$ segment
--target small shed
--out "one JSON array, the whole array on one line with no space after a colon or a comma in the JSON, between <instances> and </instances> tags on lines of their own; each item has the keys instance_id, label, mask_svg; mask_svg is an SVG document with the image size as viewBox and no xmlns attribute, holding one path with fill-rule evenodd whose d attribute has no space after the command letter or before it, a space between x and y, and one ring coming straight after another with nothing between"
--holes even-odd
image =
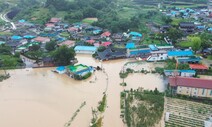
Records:
<instances>
[{"instance_id":1,"label":"small shed","mask_svg":"<svg viewBox=\"0 0 212 127\"><path fill-rule=\"evenodd\" d=\"M64 74L66 71L66 70L65 66L60 66L56 68L56 72L60 74Z\"/></svg>"}]
</instances>

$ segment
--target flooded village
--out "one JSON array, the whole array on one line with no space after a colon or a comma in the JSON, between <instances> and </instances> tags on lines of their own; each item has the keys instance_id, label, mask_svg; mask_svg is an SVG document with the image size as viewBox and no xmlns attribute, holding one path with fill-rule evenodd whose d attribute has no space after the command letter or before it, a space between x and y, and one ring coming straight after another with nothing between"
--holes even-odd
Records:
<instances>
[{"instance_id":1,"label":"flooded village","mask_svg":"<svg viewBox=\"0 0 212 127\"><path fill-rule=\"evenodd\" d=\"M132 28L123 23L120 27L114 30L101 26L102 19L97 17L87 16L78 22L71 23L66 20L65 17L53 16L41 24L35 20L41 21L34 16L30 19L22 19L16 20L8 18L8 13L1 13L0 17L6 24L1 27L0 40L0 126L5 127L19 126L24 127L139 127L173 127L177 126L184 127L212 127L212 53L211 18L212 10L209 4L198 3L199 7L191 7L194 4L164 1L156 4L148 3L146 8L156 6L157 12L149 10L143 20L154 15L158 15L162 17L160 25L152 20L145 23L145 27L148 31L141 28L140 30ZM137 2L139 6L144 7L139 3L146 1L139 1L127 2L116 7L125 10L127 5L133 5ZM181 7L181 3L187 5L188 7ZM113 2L108 4L113 7ZM172 6L176 3L176 7ZM41 7L44 6L41 2Z\"/></svg>"}]
</instances>

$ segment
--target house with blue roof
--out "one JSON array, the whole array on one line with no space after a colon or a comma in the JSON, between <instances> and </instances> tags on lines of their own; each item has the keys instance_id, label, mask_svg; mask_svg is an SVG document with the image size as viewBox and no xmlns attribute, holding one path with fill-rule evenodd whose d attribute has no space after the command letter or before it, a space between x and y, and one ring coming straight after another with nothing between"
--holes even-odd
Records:
<instances>
[{"instance_id":1,"label":"house with blue roof","mask_svg":"<svg viewBox=\"0 0 212 127\"><path fill-rule=\"evenodd\" d=\"M93 54L97 51L97 47L93 46L76 46L74 49L76 53L83 54Z\"/></svg>"},{"instance_id":2,"label":"house with blue roof","mask_svg":"<svg viewBox=\"0 0 212 127\"><path fill-rule=\"evenodd\" d=\"M199 25L195 27L197 28L196 29L200 30L204 30L206 27L203 25Z\"/></svg>"},{"instance_id":3,"label":"house with blue roof","mask_svg":"<svg viewBox=\"0 0 212 127\"><path fill-rule=\"evenodd\" d=\"M183 64L188 63L200 63L201 60L203 60L199 57L193 56L189 56L191 57L177 57L176 59L177 63Z\"/></svg>"},{"instance_id":4,"label":"house with blue roof","mask_svg":"<svg viewBox=\"0 0 212 127\"><path fill-rule=\"evenodd\" d=\"M26 35L22 38L28 39L32 39L36 37L31 35L30 35Z\"/></svg>"},{"instance_id":5,"label":"house with blue roof","mask_svg":"<svg viewBox=\"0 0 212 127\"><path fill-rule=\"evenodd\" d=\"M135 43L131 42L130 42L126 44L125 48L130 49L135 48Z\"/></svg>"},{"instance_id":6,"label":"house with blue roof","mask_svg":"<svg viewBox=\"0 0 212 127\"><path fill-rule=\"evenodd\" d=\"M27 21L23 19L22 19L17 22L21 23L25 23Z\"/></svg>"},{"instance_id":7,"label":"house with blue roof","mask_svg":"<svg viewBox=\"0 0 212 127\"><path fill-rule=\"evenodd\" d=\"M212 32L212 27L210 28L206 29L210 32Z\"/></svg>"},{"instance_id":8,"label":"house with blue roof","mask_svg":"<svg viewBox=\"0 0 212 127\"><path fill-rule=\"evenodd\" d=\"M15 35L10 38L13 40L21 40L23 38L20 36Z\"/></svg>"},{"instance_id":9,"label":"house with blue roof","mask_svg":"<svg viewBox=\"0 0 212 127\"><path fill-rule=\"evenodd\" d=\"M156 46L156 45L151 44L147 46L153 51L158 51L159 50Z\"/></svg>"},{"instance_id":10,"label":"house with blue roof","mask_svg":"<svg viewBox=\"0 0 212 127\"><path fill-rule=\"evenodd\" d=\"M168 58L173 58L180 57L184 57L193 56L193 54L194 56L193 51L189 50L183 50L185 51L179 50L175 50L177 51L168 51Z\"/></svg>"},{"instance_id":11,"label":"house with blue roof","mask_svg":"<svg viewBox=\"0 0 212 127\"><path fill-rule=\"evenodd\" d=\"M129 34L130 36L139 37L141 38L142 36L143 35L137 32L130 32Z\"/></svg>"},{"instance_id":12,"label":"house with blue roof","mask_svg":"<svg viewBox=\"0 0 212 127\"><path fill-rule=\"evenodd\" d=\"M191 77L195 76L196 72L195 70L164 70L164 74L167 76L180 76L187 77Z\"/></svg>"},{"instance_id":13,"label":"house with blue roof","mask_svg":"<svg viewBox=\"0 0 212 127\"><path fill-rule=\"evenodd\" d=\"M127 49L127 55L125 56L130 57L148 57L146 56L150 55L151 50L147 47L135 47L137 48Z\"/></svg>"},{"instance_id":14,"label":"house with blue roof","mask_svg":"<svg viewBox=\"0 0 212 127\"><path fill-rule=\"evenodd\" d=\"M66 70L65 66L61 66L57 67L55 71L60 74L64 74L66 71Z\"/></svg>"}]
</instances>

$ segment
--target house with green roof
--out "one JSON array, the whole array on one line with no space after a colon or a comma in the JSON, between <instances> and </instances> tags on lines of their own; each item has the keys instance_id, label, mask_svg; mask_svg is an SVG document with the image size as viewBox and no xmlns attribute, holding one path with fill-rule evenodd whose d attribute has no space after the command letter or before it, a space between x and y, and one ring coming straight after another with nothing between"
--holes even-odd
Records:
<instances>
[{"instance_id":1,"label":"house with green roof","mask_svg":"<svg viewBox=\"0 0 212 127\"><path fill-rule=\"evenodd\" d=\"M67 67L69 72L69 76L75 79L76 79L80 80L85 79L89 77L90 77L90 75L94 72L94 68L92 66L82 65L84 64L79 64L77 65L71 65Z\"/></svg>"}]
</instances>

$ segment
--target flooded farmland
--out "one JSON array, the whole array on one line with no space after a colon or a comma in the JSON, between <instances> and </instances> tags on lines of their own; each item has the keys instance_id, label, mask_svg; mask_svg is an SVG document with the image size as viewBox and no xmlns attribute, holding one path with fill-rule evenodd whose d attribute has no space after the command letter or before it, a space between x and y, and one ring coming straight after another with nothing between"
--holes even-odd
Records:
<instances>
[{"instance_id":1,"label":"flooded farmland","mask_svg":"<svg viewBox=\"0 0 212 127\"><path fill-rule=\"evenodd\" d=\"M89 55L79 55L77 56L79 63L94 66L99 66L104 68L105 72L97 71L88 79L84 81L76 81L65 75L58 75L50 71L54 68L31 69L13 70L9 71L11 78L0 83L0 127L7 127L15 126L22 127L63 127L66 122L71 118L74 113L85 100L87 104L82 108L74 120L71 124L71 127L88 127L92 117L91 107L96 108L103 95L103 91L107 90L107 107L104 114L103 125L105 127L122 127L123 125L120 115L120 92L124 89L128 89L141 87L152 90L157 87L159 91L165 91L165 84L162 76L154 74L130 74L124 81L128 84L125 88L119 85L123 80L119 78L119 73L122 69L125 63L131 61L126 59L102 62L96 61ZM106 80L108 75L108 81Z\"/></svg>"}]
</instances>

